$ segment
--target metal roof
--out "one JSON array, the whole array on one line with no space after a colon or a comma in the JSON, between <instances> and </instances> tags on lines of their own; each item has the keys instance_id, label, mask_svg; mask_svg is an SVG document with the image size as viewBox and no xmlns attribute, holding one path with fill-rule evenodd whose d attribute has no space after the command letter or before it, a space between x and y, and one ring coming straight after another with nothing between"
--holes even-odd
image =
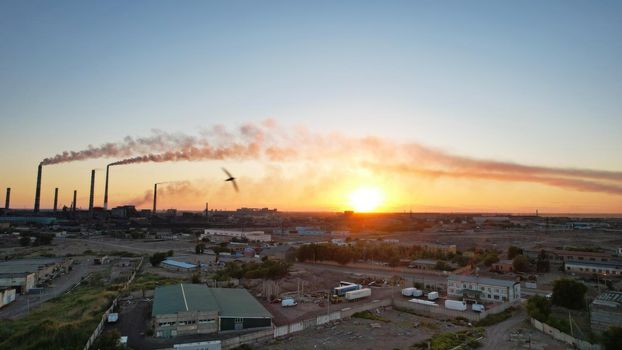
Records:
<instances>
[{"instance_id":1,"label":"metal roof","mask_svg":"<svg viewBox=\"0 0 622 350\"><path fill-rule=\"evenodd\" d=\"M236 288L209 288L213 296L218 303L219 307L219 313L221 317L247 317L245 318L258 317L271 318L272 316L246 289Z\"/></svg>"},{"instance_id":2,"label":"metal roof","mask_svg":"<svg viewBox=\"0 0 622 350\"><path fill-rule=\"evenodd\" d=\"M162 264L168 265L176 267L190 269L195 268L198 266L193 264L185 262L182 262L170 259L165 259L167 260L162 261Z\"/></svg>"},{"instance_id":3,"label":"metal roof","mask_svg":"<svg viewBox=\"0 0 622 350\"><path fill-rule=\"evenodd\" d=\"M622 268L622 261L613 260L607 261L591 261L571 260L573 261L568 261L564 264L569 265L582 265L586 266L603 267L611 267Z\"/></svg>"},{"instance_id":4,"label":"metal roof","mask_svg":"<svg viewBox=\"0 0 622 350\"><path fill-rule=\"evenodd\" d=\"M209 288L205 285L199 284L181 284L177 285L161 286L156 288L154 298L152 312L152 316L164 314L174 314L179 312L192 311L217 311L221 317L234 317L251 318L255 317L270 318L273 316L245 289L235 288Z\"/></svg>"},{"instance_id":5,"label":"metal roof","mask_svg":"<svg viewBox=\"0 0 622 350\"><path fill-rule=\"evenodd\" d=\"M482 277L467 275L449 275L447 280L461 282L475 283L496 286L512 287L514 285L518 283L518 282L510 280L497 279Z\"/></svg>"},{"instance_id":6,"label":"metal roof","mask_svg":"<svg viewBox=\"0 0 622 350\"><path fill-rule=\"evenodd\" d=\"M179 312L192 311L209 311L217 309L216 302L213 298L206 285L194 284L179 284L177 285L161 286L156 288L153 302L152 315L167 314L174 314Z\"/></svg>"}]
</instances>

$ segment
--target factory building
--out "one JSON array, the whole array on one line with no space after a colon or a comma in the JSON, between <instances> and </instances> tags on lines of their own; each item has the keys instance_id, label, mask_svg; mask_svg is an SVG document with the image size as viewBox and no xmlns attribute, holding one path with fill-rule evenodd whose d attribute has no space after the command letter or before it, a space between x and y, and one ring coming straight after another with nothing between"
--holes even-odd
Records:
<instances>
[{"instance_id":1,"label":"factory building","mask_svg":"<svg viewBox=\"0 0 622 350\"><path fill-rule=\"evenodd\" d=\"M44 283L54 278L63 272L68 270L73 261L72 259L52 258L33 258L31 259L19 259L0 262L0 288L7 287L13 287L17 288L19 293L26 293L38 284Z\"/></svg>"},{"instance_id":2,"label":"factory building","mask_svg":"<svg viewBox=\"0 0 622 350\"><path fill-rule=\"evenodd\" d=\"M185 262L178 261L170 259L167 259L161 262L161 266L165 268L177 271L182 271L186 272L190 271L195 270L197 269L198 265L193 264Z\"/></svg>"},{"instance_id":3,"label":"factory building","mask_svg":"<svg viewBox=\"0 0 622 350\"><path fill-rule=\"evenodd\" d=\"M207 237L211 239L215 237L220 237L230 239L234 238L239 239L245 238L253 242L269 242L272 240L270 234L266 234L262 231L246 231L230 230L208 229L204 229L204 235L200 238Z\"/></svg>"},{"instance_id":4,"label":"factory building","mask_svg":"<svg viewBox=\"0 0 622 350\"><path fill-rule=\"evenodd\" d=\"M464 275L449 275L447 284L448 296L458 297L493 302L513 302L520 299L521 295L520 288L520 283L515 281Z\"/></svg>"},{"instance_id":5,"label":"factory building","mask_svg":"<svg viewBox=\"0 0 622 350\"><path fill-rule=\"evenodd\" d=\"M247 290L234 288L209 288L205 285L193 284L180 284L157 287L155 292L152 311L153 323L156 337L171 337L188 334L204 334L272 327L272 316Z\"/></svg>"},{"instance_id":6,"label":"factory building","mask_svg":"<svg viewBox=\"0 0 622 350\"><path fill-rule=\"evenodd\" d=\"M591 303L590 310L590 317L592 330L601 332L606 331L609 327L614 326L619 327L622 323L622 292L618 291L609 291L602 293Z\"/></svg>"},{"instance_id":7,"label":"factory building","mask_svg":"<svg viewBox=\"0 0 622 350\"><path fill-rule=\"evenodd\" d=\"M590 274L599 274L619 276L622 275L622 262L620 261L611 260L606 262L596 261L567 261L564 265L564 269L567 273Z\"/></svg>"},{"instance_id":8,"label":"factory building","mask_svg":"<svg viewBox=\"0 0 622 350\"><path fill-rule=\"evenodd\" d=\"M12 272L0 266L0 288L15 288L17 292L23 294L27 293L30 289L34 288L36 284L36 274L33 272Z\"/></svg>"},{"instance_id":9,"label":"factory building","mask_svg":"<svg viewBox=\"0 0 622 350\"><path fill-rule=\"evenodd\" d=\"M421 245L421 247L424 251L439 254L437 253L444 254L456 254L457 250L457 248L455 244L448 245L444 244L425 243Z\"/></svg>"},{"instance_id":10,"label":"factory building","mask_svg":"<svg viewBox=\"0 0 622 350\"><path fill-rule=\"evenodd\" d=\"M427 259L418 259L409 263L408 267L411 268L422 270L434 270L436 266L437 262L437 260Z\"/></svg>"},{"instance_id":11,"label":"factory building","mask_svg":"<svg viewBox=\"0 0 622 350\"><path fill-rule=\"evenodd\" d=\"M0 308L4 307L4 306L9 304L15 300L16 293L16 289L14 288L1 288L0 286Z\"/></svg>"}]
</instances>

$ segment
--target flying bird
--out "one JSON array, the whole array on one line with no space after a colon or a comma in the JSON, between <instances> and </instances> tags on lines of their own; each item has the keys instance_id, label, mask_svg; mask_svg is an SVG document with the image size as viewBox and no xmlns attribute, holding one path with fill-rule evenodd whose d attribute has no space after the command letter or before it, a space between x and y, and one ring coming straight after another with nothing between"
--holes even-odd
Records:
<instances>
[{"instance_id":1,"label":"flying bird","mask_svg":"<svg viewBox=\"0 0 622 350\"><path fill-rule=\"evenodd\" d=\"M235 177L233 177L231 173L224 168L222 168L222 169L228 177L225 181L227 182L231 182L236 192L239 192L239 189L235 180L236 180Z\"/></svg>"}]
</instances>

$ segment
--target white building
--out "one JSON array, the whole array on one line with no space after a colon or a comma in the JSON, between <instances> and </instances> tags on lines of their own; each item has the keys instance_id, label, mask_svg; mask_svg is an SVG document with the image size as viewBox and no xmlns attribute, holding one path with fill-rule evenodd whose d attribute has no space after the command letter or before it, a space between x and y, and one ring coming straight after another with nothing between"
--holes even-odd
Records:
<instances>
[{"instance_id":1,"label":"white building","mask_svg":"<svg viewBox=\"0 0 622 350\"><path fill-rule=\"evenodd\" d=\"M489 278L465 275L449 275L447 284L449 296L472 298L493 302L512 302L520 299L521 295L520 288L520 283L515 281Z\"/></svg>"},{"instance_id":2,"label":"white building","mask_svg":"<svg viewBox=\"0 0 622 350\"><path fill-rule=\"evenodd\" d=\"M205 237L216 236L241 239L241 238L245 238L250 241L257 242L271 242L271 234L266 234L262 231L244 231L232 230L210 229L205 229L204 234L201 238Z\"/></svg>"}]
</instances>

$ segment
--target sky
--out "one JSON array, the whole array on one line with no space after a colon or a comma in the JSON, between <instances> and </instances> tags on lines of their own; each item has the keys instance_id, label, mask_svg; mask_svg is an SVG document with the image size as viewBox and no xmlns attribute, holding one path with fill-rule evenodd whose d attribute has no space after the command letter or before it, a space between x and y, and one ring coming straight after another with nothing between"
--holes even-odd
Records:
<instances>
[{"instance_id":1,"label":"sky","mask_svg":"<svg viewBox=\"0 0 622 350\"><path fill-rule=\"evenodd\" d=\"M159 198L162 208L202 209L207 201L211 208L276 207L282 210L353 210L352 193L381 193L377 211L444 211L618 213L622 210L622 3L615 1L212 1L1 1L0 7L0 187L12 187L12 208L30 208L33 204L37 163L58 153L153 135L154 131L201 138L218 124L232 132L246 125L279 125L262 129L267 135L280 134L269 144L298 148L297 156L283 160L260 156L155 163L151 162L114 167L111 179L111 206L131 203L150 208L147 198L155 182L174 181ZM104 157L44 166L42 207L51 207L54 186L60 188L61 204L69 205L74 188L78 191L78 206L87 206L90 170L126 157ZM467 165L447 156L558 169L588 169L611 172L613 179L577 177L569 184L564 173L535 177L529 168L500 172L481 163ZM238 177L241 190L238 194L224 180L223 165ZM369 137L380 140L382 154L356 143ZM103 201L103 171L97 171L96 206ZM407 149L413 145L440 152L411 155ZM335 134L347 147L332 147L329 142Z\"/></svg>"}]
</instances>

